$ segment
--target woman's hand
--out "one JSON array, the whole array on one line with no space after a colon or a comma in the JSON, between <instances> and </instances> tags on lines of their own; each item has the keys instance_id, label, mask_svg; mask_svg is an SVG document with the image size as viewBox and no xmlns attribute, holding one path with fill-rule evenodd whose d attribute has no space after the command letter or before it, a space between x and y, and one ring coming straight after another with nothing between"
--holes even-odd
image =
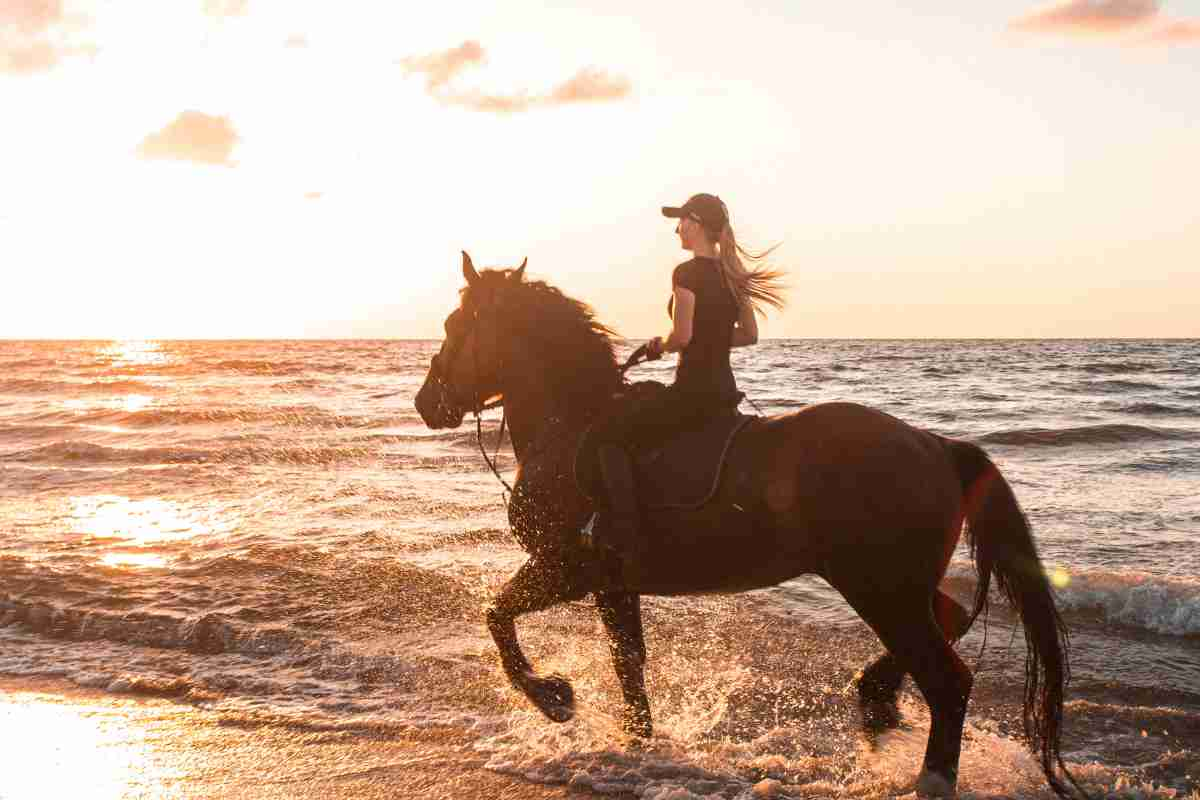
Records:
<instances>
[{"instance_id":1,"label":"woman's hand","mask_svg":"<svg viewBox=\"0 0 1200 800\"><path fill-rule=\"evenodd\" d=\"M646 343L646 352L647 360L657 360L662 357L665 347L663 337L659 336L653 338Z\"/></svg>"}]
</instances>

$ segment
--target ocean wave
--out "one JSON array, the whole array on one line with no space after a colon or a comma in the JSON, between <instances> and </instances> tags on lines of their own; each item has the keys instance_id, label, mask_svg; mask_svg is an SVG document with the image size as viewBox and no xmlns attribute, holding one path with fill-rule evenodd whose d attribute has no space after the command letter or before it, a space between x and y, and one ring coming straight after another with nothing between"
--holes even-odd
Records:
<instances>
[{"instance_id":1,"label":"ocean wave","mask_svg":"<svg viewBox=\"0 0 1200 800\"><path fill-rule=\"evenodd\" d=\"M1084 571L1066 576L1066 585L1055 589L1060 608L1067 611L1097 611L1109 622L1175 636L1200 636L1200 581L1159 576L1138 572Z\"/></svg>"},{"instance_id":2,"label":"ocean wave","mask_svg":"<svg viewBox=\"0 0 1200 800\"><path fill-rule=\"evenodd\" d=\"M223 556L192 565L185 561L171 566L169 584L158 581L151 570L142 574L140 594L169 588L172 601L166 609L151 603L130 608L121 568L98 567L86 574L52 575L18 560L0 560L5 593L0 593L0 627L13 625L53 638L84 641L101 640L208 654L229 653L260 656L319 651L328 645L328 636L355 621L366 624L385 623L394 631L478 616L479 600L455 579L421 568L388 560L354 560L331 555L309 548L259 546L241 555ZM222 585L235 601L223 610L213 610L203 594L190 589Z\"/></svg>"},{"instance_id":3,"label":"ocean wave","mask_svg":"<svg viewBox=\"0 0 1200 800\"><path fill-rule=\"evenodd\" d=\"M1110 571L1090 569L1075 572L1048 567L1054 574L1056 586L1054 590L1059 610L1069 615L1098 614L1108 623L1165 635L1187 637L1200 636L1200 580L1164 576L1134 571ZM964 565L952 565L947 582L957 596L969 597L976 584L974 573Z\"/></svg>"},{"instance_id":4,"label":"ocean wave","mask_svg":"<svg viewBox=\"0 0 1200 800\"><path fill-rule=\"evenodd\" d=\"M77 382L31 379L0 380L0 394L44 394L67 397L83 394L144 394L162 391L162 386L141 381L123 379L108 381Z\"/></svg>"},{"instance_id":5,"label":"ocean wave","mask_svg":"<svg viewBox=\"0 0 1200 800\"><path fill-rule=\"evenodd\" d=\"M1200 432L1187 430L1162 428L1125 424L1103 424L1060 429L1044 429L1038 428L1007 430L990 433L976 438L977 443L986 444L1022 446L1063 446L1126 443L1145 441L1183 441L1200 439Z\"/></svg>"},{"instance_id":6,"label":"ocean wave","mask_svg":"<svg viewBox=\"0 0 1200 800\"><path fill-rule=\"evenodd\" d=\"M215 362L191 362L191 372L201 373L210 372L221 372L252 375L277 376L286 376L302 374L308 372L343 373L360 371L359 365L345 361L280 361L260 359L227 359Z\"/></svg>"},{"instance_id":7,"label":"ocean wave","mask_svg":"<svg viewBox=\"0 0 1200 800\"><path fill-rule=\"evenodd\" d=\"M10 370L19 368L42 367L51 367L56 366L57 362L53 359L39 358L25 358L8 361L0 361L0 370Z\"/></svg>"},{"instance_id":8,"label":"ocean wave","mask_svg":"<svg viewBox=\"0 0 1200 800\"><path fill-rule=\"evenodd\" d=\"M1143 381L1135 381L1120 379L1085 382L1072 385L1075 391L1086 392L1097 392L1112 393L1134 391L1160 390L1165 388L1159 384Z\"/></svg>"},{"instance_id":9,"label":"ocean wave","mask_svg":"<svg viewBox=\"0 0 1200 800\"><path fill-rule=\"evenodd\" d=\"M278 463L324 465L365 457L372 451L366 447L305 446L293 444L280 446L256 445L226 447L219 449L204 449L179 446L136 448L111 447L77 440L67 440L39 447L0 454L0 462L30 463L111 464L135 464L144 465L200 463Z\"/></svg>"},{"instance_id":10,"label":"ocean wave","mask_svg":"<svg viewBox=\"0 0 1200 800\"><path fill-rule=\"evenodd\" d=\"M1117 406L1113 409L1125 413L1146 416L1182 416L1193 417L1200 416L1200 409L1194 407L1178 406L1154 402L1141 402Z\"/></svg>"},{"instance_id":11,"label":"ocean wave","mask_svg":"<svg viewBox=\"0 0 1200 800\"><path fill-rule=\"evenodd\" d=\"M40 423L59 423L80 425L97 424L135 428L146 428L203 425L227 425L232 427L263 424L284 427L317 429L368 428L386 427L401 422L410 422L419 418L415 413L394 415L347 415L330 412L311 405L293 406L228 406L183 408L153 407L131 411L109 408L98 408L82 412L70 411L53 411L31 416L26 421Z\"/></svg>"},{"instance_id":12,"label":"ocean wave","mask_svg":"<svg viewBox=\"0 0 1200 800\"><path fill-rule=\"evenodd\" d=\"M1157 364L1153 362L1125 361L1115 362L1095 362L1082 364L1077 368L1082 371L1093 374L1119 374L1135 372L1142 372L1155 370Z\"/></svg>"},{"instance_id":13,"label":"ocean wave","mask_svg":"<svg viewBox=\"0 0 1200 800\"><path fill-rule=\"evenodd\" d=\"M1200 463L1200 453L1193 448L1191 453L1179 453L1179 452L1148 454L1140 458L1122 464L1120 468L1134 472L1171 473L1180 470L1195 470Z\"/></svg>"}]
</instances>

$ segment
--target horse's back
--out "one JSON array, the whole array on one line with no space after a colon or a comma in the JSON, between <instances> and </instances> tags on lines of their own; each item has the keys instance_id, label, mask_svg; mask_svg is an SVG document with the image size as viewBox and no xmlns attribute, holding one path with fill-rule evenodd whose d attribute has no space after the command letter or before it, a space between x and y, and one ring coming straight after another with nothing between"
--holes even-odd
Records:
<instances>
[{"instance_id":1,"label":"horse's back","mask_svg":"<svg viewBox=\"0 0 1200 800\"><path fill-rule=\"evenodd\" d=\"M796 531L822 550L851 542L876 545L886 540L903 541L914 535L943 535L953 530L961 512L962 492L955 465L941 437L911 425L885 412L848 401L812 405L768 419L740 434L731 454L727 480L757 486L761 507L769 524Z\"/></svg>"}]
</instances>

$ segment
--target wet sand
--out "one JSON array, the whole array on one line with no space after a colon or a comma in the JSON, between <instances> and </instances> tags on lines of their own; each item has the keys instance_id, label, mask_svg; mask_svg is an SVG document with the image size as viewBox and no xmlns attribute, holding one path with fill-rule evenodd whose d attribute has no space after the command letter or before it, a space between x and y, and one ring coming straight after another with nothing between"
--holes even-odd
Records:
<instances>
[{"instance_id":1,"label":"wet sand","mask_svg":"<svg viewBox=\"0 0 1200 800\"><path fill-rule=\"evenodd\" d=\"M361 732L296 730L284 724L230 719L216 712L163 699L113 694L80 688L64 681L30 681L0 677L0 728L4 733L4 769L0 770L0 800L65 797L111 800L130 798L368 798L485 797L491 800L539 800L600 798L591 792L533 784L486 770L471 748L472 736L458 729L434 728L397 735L393 730L374 736Z\"/></svg>"}]
</instances>

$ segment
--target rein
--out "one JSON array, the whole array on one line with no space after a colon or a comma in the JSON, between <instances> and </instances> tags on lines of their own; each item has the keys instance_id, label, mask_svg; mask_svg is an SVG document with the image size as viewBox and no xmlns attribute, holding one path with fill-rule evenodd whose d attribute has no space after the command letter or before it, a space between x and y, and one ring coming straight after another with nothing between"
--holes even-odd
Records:
<instances>
[{"instance_id":1,"label":"rein","mask_svg":"<svg viewBox=\"0 0 1200 800\"><path fill-rule=\"evenodd\" d=\"M485 461L497 479L505 489L504 502L508 508L508 497L512 495L513 489L498 471L496 464L506 425L506 409L502 411L502 417L494 455L489 458L482 441L481 411L499 407L503 408L503 396L488 403L480 402L476 380L476 388L474 394L474 413L477 431L477 445ZM644 344L636 349L618 369L622 376L632 367L650 360L655 360L661 356L649 356L648 345ZM478 375L478 364L477 351L478 337L476 337L472 355L476 376Z\"/></svg>"}]
</instances>

